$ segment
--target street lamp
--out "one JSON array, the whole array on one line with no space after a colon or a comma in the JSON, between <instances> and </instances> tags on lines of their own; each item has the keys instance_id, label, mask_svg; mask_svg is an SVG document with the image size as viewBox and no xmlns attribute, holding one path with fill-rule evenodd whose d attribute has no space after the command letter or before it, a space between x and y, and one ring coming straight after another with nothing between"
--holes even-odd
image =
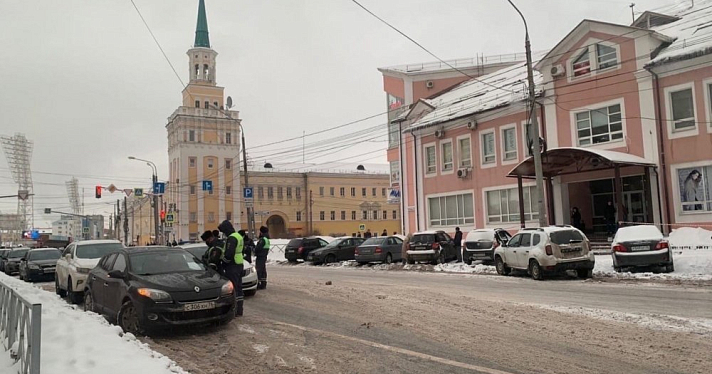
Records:
<instances>
[{"instance_id":1,"label":"street lamp","mask_svg":"<svg viewBox=\"0 0 712 374\"><path fill-rule=\"evenodd\" d=\"M535 170L539 217L539 226L544 227L548 225L547 215L544 201L543 180L543 174L541 154L539 129L537 117L535 113L535 90L533 74L530 39L529 36L527 23L525 18L521 12L511 0L507 0L522 18L525 29L525 41L526 61L528 80L530 110L529 114L533 135L533 145L532 150L534 161Z\"/></svg>"},{"instance_id":2,"label":"street lamp","mask_svg":"<svg viewBox=\"0 0 712 374\"><path fill-rule=\"evenodd\" d=\"M156 242L160 241L159 240L159 234L158 211L158 195L155 193L153 193L154 221L154 237ZM134 157L135 156L129 156L128 159L133 160L145 162L146 164L152 168L153 175L152 176L152 189L154 188L158 180L157 177L157 168L155 164L151 161Z\"/></svg>"}]
</instances>

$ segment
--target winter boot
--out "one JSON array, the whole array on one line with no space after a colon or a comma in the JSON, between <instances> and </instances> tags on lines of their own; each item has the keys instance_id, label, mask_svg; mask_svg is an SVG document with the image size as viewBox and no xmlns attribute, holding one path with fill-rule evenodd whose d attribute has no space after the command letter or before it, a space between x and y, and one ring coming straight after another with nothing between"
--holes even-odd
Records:
<instances>
[{"instance_id":1,"label":"winter boot","mask_svg":"<svg viewBox=\"0 0 712 374\"><path fill-rule=\"evenodd\" d=\"M235 313L236 316L243 316L243 300L238 300L237 303Z\"/></svg>"}]
</instances>

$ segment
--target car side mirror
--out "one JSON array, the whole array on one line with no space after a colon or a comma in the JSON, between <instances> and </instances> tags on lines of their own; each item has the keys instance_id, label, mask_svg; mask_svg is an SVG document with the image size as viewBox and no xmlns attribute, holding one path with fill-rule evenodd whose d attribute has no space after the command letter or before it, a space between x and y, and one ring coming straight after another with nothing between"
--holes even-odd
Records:
<instances>
[{"instance_id":1,"label":"car side mirror","mask_svg":"<svg viewBox=\"0 0 712 374\"><path fill-rule=\"evenodd\" d=\"M124 273L118 270L113 270L108 273L109 277L116 279L124 279L125 277Z\"/></svg>"}]
</instances>

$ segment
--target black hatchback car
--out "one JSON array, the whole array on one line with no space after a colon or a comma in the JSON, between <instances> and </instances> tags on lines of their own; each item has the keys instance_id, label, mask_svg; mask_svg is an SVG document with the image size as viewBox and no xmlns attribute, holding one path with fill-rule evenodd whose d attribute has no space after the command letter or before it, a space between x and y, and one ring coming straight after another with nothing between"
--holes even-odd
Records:
<instances>
[{"instance_id":1,"label":"black hatchback car","mask_svg":"<svg viewBox=\"0 0 712 374\"><path fill-rule=\"evenodd\" d=\"M180 248L158 247L132 247L104 256L95 268L90 271L84 293L84 309L106 315L111 321L115 321L124 331L139 334L153 328L213 322L228 322L235 316L235 299L233 286L231 282L203 264L191 254Z\"/></svg>"},{"instance_id":2,"label":"black hatchback car","mask_svg":"<svg viewBox=\"0 0 712 374\"><path fill-rule=\"evenodd\" d=\"M356 248L363 243L365 239L354 237L344 237L342 238L337 238L326 246L325 247L313 250L308 255L306 261L316 264L327 263L331 263L339 261L343 261L354 260Z\"/></svg>"},{"instance_id":3,"label":"black hatchback car","mask_svg":"<svg viewBox=\"0 0 712 374\"><path fill-rule=\"evenodd\" d=\"M10 250L2 260L3 270L6 274L11 275L19 272L20 261L25 255L29 250L29 248L15 248Z\"/></svg>"},{"instance_id":4,"label":"black hatchback car","mask_svg":"<svg viewBox=\"0 0 712 374\"><path fill-rule=\"evenodd\" d=\"M56 248L39 248L29 250L21 260L19 270L19 275L20 279L29 282L41 279L46 280L54 280L57 261L60 257L61 253Z\"/></svg>"},{"instance_id":5,"label":"black hatchback car","mask_svg":"<svg viewBox=\"0 0 712 374\"><path fill-rule=\"evenodd\" d=\"M429 262L435 264L448 262L452 260L457 260L461 254L460 249L455 247L453 239L444 231L432 231L428 232L415 233L409 243L409 249L406 254L406 259L407 263L412 264L416 262Z\"/></svg>"},{"instance_id":6,"label":"black hatchback car","mask_svg":"<svg viewBox=\"0 0 712 374\"><path fill-rule=\"evenodd\" d=\"M300 259L302 260L306 260L310 252L317 249L327 246L330 243L319 237L307 237L305 238L297 238L290 240L285 249L285 257L288 262L295 263Z\"/></svg>"}]
</instances>

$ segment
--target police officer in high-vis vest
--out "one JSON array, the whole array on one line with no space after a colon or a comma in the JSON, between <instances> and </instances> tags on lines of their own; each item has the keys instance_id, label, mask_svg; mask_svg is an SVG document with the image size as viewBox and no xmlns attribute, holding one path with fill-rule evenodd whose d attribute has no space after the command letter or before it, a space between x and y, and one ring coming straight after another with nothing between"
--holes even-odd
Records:
<instances>
[{"instance_id":1,"label":"police officer in high-vis vest","mask_svg":"<svg viewBox=\"0 0 712 374\"><path fill-rule=\"evenodd\" d=\"M256 268L258 279L258 289L266 289L267 284L267 280L266 263L268 255L270 248L270 240L269 235L268 228L263 225L260 229L260 236L257 244L255 249L256 261Z\"/></svg>"},{"instance_id":2,"label":"police officer in high-vis vest","mask_svg":"<svg viewBox=\"0 0 712 374\"><path fill-rule=\"evenodd\" d=\"M235 231L231 223L227 219L218 226L219 231L223 233L226 237L224 256L224 263L223 265L225 276L232 281L235 290L236 298L236 316L243 316L243 306L244 298L242 286L242 275L244 267L244 260L243 256L244 242L243 237Z\"/></svg>"}]
</instances>

